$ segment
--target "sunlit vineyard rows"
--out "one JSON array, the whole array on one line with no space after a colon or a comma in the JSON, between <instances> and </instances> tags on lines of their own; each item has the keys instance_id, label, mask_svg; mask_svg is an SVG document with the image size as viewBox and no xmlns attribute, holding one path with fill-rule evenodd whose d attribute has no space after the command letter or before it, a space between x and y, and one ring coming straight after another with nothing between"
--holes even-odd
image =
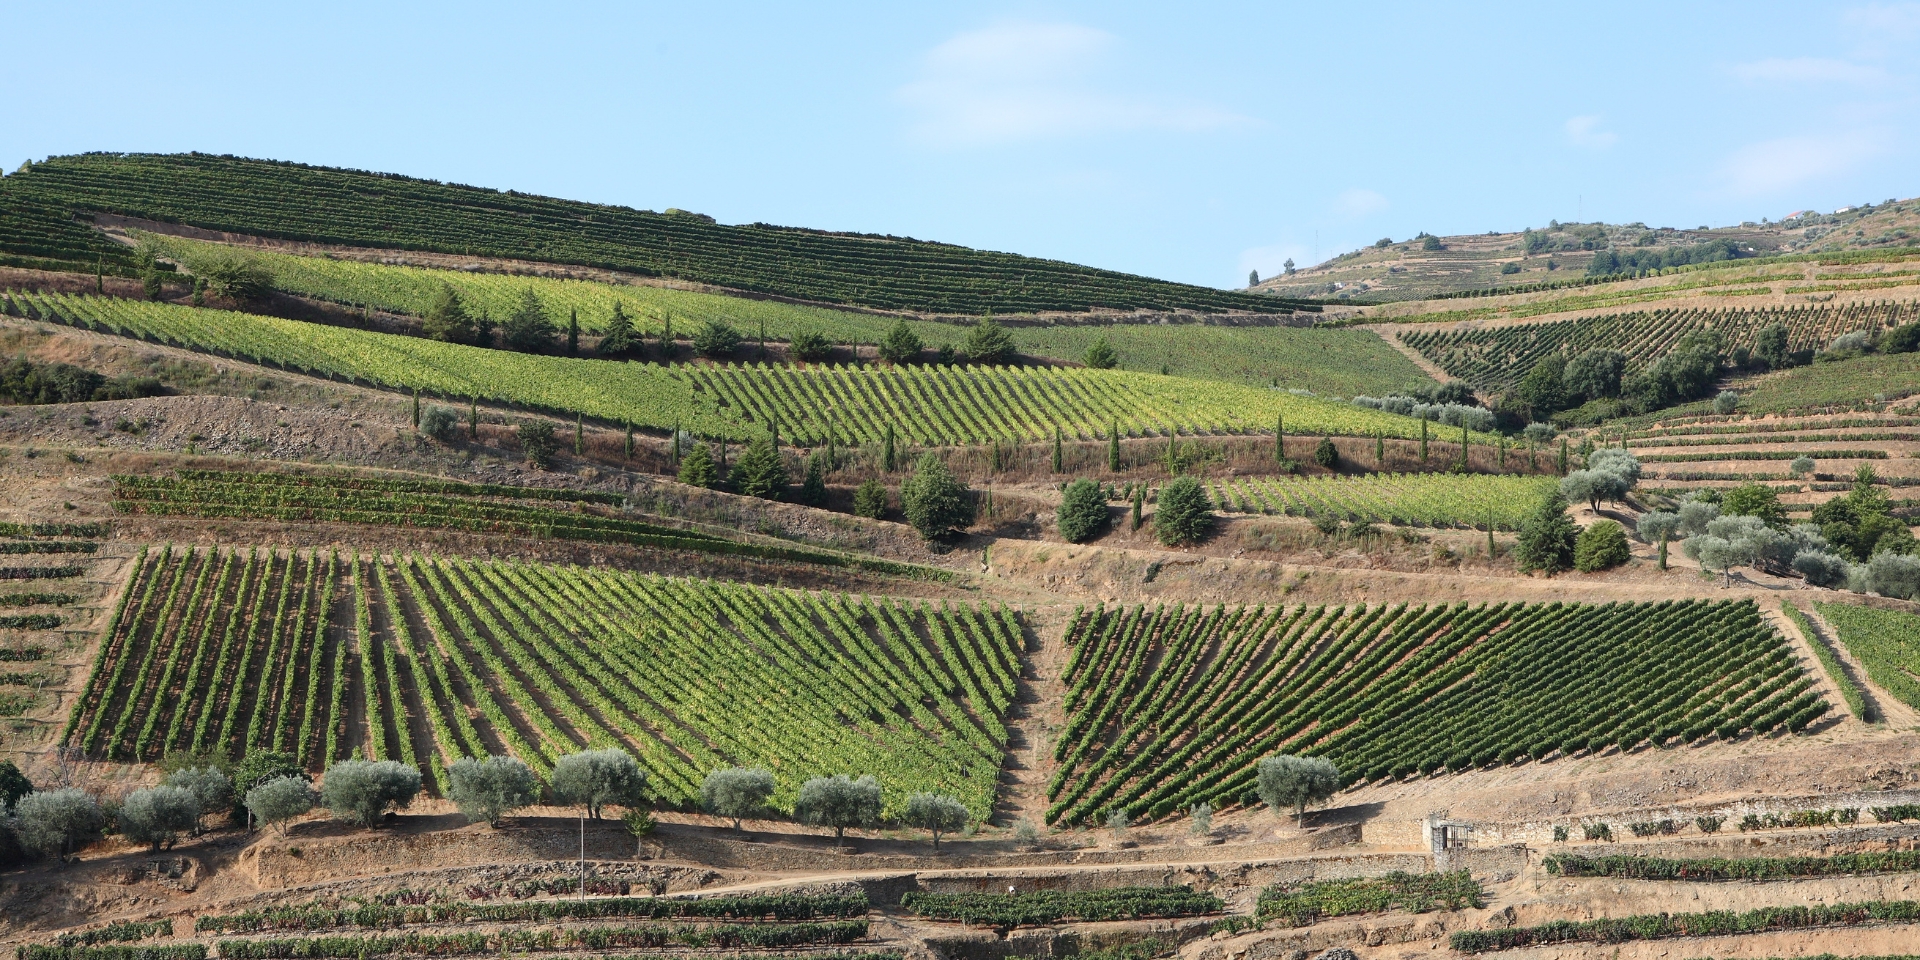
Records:
<instances>
[{"instance_id":1,"label":"sunlit vineyard rows","mask_svg":"<svg viewBox=\"0 0 1920 960\"><path fill-rule=\"evenodd\" d=\"M1327 607L1100 607L1080 612L1066 634L1071 653L1063 675L1067 722L1055 742L1047 821L1083 822L1122 808L1135 818L1167 816L1204 800L1217 806L1247 801L1259 759L1278 753L1324 756L1336 763L1348 783L1469 769L1571 754L1804 727L1828 708L1790 648L1750 601L1682 601L1607 605L1517 603Z\"/></svg>"},{"instance_id":2,"label":"sunlit vineyard rows","mask_svg":"<svg viewBox=\"0 0 1920 960\"><path fill-rule=\"evenodd\" d=\"M1240 512L1343 519L1348 521L1435 526L1474 526L1485 530L1490 520L1496 529L1513 531L1557 482L1557 478L1536 476L1433 474L1371 474L1358 476L1272 477L1234 477L1212 483L1212 500L1223 508Z\"/></svg>"},{"instance_id":3,"label":"sunlit vineyard rows","mask_svg":"<svg viewBox=\"0 0 1920 960\"><path fill-rule=\"evenodd\" d=\"M584 568L422 557L374 558L311 552L161 547L142 558L128 586L125 610L106 637L67 731L70 744L90 757L153 761L172 751L211 750L234 755L257 746L289 750L312 770L354 752L419 764L438 785L452 759L505 752L547 771L558 756L583 748L618 745L634 751L651 772L654 791L669 802L687 802L710 769L763 764L774 772L785 802L808 776L848 772L874 773L886 784L890 805L919 789L951 793L983 816L993 801L1025 628L1011 609L987 604L941 604L798 591Z\"/></svg>"},{"instance_id":4,"label":"sunlit vineyard rows","mask_svg":"<svg viewBox=\"0 0 1920 960\"><path fill-rule=\"evenodd\" d=\"M890 425L901 440L922 445L1049 441L1058 427L1072 438L1103 439L1115 423L1125 436L1269 432L1281 416L1293 432L1416 438L1420 421L1284 391L1123 371L1035 367L852 366L660 365L530 355L256 315L100 297L15 292L0 305L9 313L252 360L312 375L342 378L461 400L471 398L658 429L683 427L704 435L745 440L777 425L783 439L802 444L879 442Z\"/></svg>"},{"instance_id":5,"label":"sunlit vineyard rows","mask_svg":"<svg viewBox=\"0 0 1920 960\"><path fill-rule=\"evenodd\" d=\"M1494 391L1510 390L1538 361L1553 353L1571 356L1588 349L1618 349L1628 354L1630 368L1641 368L1667 353L1688 333L1710 329L1721 335L1724 349L1753 348L1758 331L1777 322L1788 329L1790 350L1822 349L1841 333L1900 325L1920 319L1920 302L1894 302L1798 305L1732 309L1693 308L1610 314L1560 321L1434 331L1413 330L1400 333L1401 339L1452 375L1470 382L1476 389Z\"/></svg>"}]
</instances>

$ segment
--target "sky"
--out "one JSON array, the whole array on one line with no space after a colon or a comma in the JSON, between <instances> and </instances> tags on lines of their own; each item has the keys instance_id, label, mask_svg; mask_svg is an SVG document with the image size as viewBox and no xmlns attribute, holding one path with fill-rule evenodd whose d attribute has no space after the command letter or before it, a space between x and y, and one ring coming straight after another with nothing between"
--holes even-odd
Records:
<instances>
[{"instance_id":1,"label":"sky","mask_svg":"<svg viewBox=\"0 0 1920 960\"><path fill-rule=\"evenodd\" d=\"M1292 258L1303 266L1383 237L1515 230L1557 219L1711 226L1920 195L1920 3L1172 3L496 4L479 3L125 4L0 0L0 165L82 151L203 151L366 169L655 210L676 206L720 219L899 235L1046 257L1198 284L1234 288Z\"/></svg>"}]
</instances>

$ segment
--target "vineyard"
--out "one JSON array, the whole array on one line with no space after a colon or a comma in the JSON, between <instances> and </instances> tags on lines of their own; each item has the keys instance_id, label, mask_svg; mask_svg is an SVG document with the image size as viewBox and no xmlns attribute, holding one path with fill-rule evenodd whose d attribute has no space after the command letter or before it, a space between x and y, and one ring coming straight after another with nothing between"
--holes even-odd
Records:
<instances>
[{"instance_id":1,"label":"vineyard","mask_svg":"<svg viewBox=\"0 0 1920 960\"><path fill-rule=\"evenodd\" d=\"M1916 679L1916 664L1920 664L1920 616L1848 604L1814 602L1815 611L1834 628L1840 642L1865 668L1869 678L1882 689L1909 706L1920 708L1920 680Z\"/></svg>"},{"instance_id":2,"label":"vineyard","mask_svg":"<svg viewBox=\"0 0 1920 960\"><path fill-rule=\"evenodd\" d=\"M418 764L442 788L446 764L459 757L509 753L546 772L558 756L585 747L621 745L634 751L652 773L651 787L666 803L688 802L707 771L731 765L766 765L788 803L802 780L822 773L872 773L884 781L890 808L918 789L951 793L982 816L992 805L1024 633L1012 610L984 605L933 605L571 567L416 557L374 558L303 552L162 547L141 554L65 734L86 756L153 761L170 751L282 749L313 770L354 753Z\"/></svg>"},{"instance_id":3,"label":"vineyard","mask_svg":"<svg viewBox=\"0 0 1920 960\"><path fill-rule=\"evenodd\" d=\"M455 288L468 310L497 319L510 315L529 289L556 321L576 315L585 334L601 335L618 302L638 333L657 338L670 327L678 337L689 337L710 320L730 323L751 340L760 335L785 342L802 333L817 333L841 344L877 344L898 320L890 316L648 286L398 266L246 249L244 256L265 266L279 289L303 296L415 316L423 316L442 283ZM1338 395L1390 393L1432 382L1415 365L1370 332L1261 325L1153 324L1123 322L1103 325L1079 324L1014 325L1006 328L1018 353L1077 362L1099 338L1107 338L1123 368L1265 386L1300 387ZM157 234L141 235L169 256L187 262L234 247ZM947 322L908 320L908 325L930 349L963 340L968 328Z\"/></svg>"},{"instance_id":4,"label":"vineyard","mask_svg":"<svg viewBox=\"0 0 1920 960\"><path fill-rule=\"evenodd\" d=\"M591 512L586 503L624 502L619 496L549 489L342 476L183 470L176 476L116 476L114 508L129 514L306 522L369 524L631 545L857 568L883 573L941 578L945 571L833 551L746 541L638 519L614 510ZM555 509L512 502L525 499L580 501L573 509Z\"/></svg>"},{"instance_id":5,"label":"vineyard","mask_svg":"<svg viewBox=\"0 0 1920 960\"><path fill-rule=\"evenodd\" d=\"M103 523L29 523L0 522L0 556L8 559L34 557L49 565L0 567L0 718L21 717L45 705L51 696L45 690L59 679L61 669L52 663L64 645L60 635L46 633L85 624L87 615L71 609L83 599L79 593L47 588L46 580L73 580L87 571L69 561L91 561L101 545L93 539L106 533ZM39 581L19 590L8 581Z\"/></svg>"},{"instance_id":6,"label":"vineyard","mask_svg":"<svg viewBox=\"0 0 1920 960\"><path fill-rule=\"evenodd\" d=\"M1629 369L1641 368L1669 352L1687 334L1710 329L1721 335L1723 350L1753 349L1758 332L1773 323L1786 326L1790 351L1823 349L1839 334L1854 330L1874 330L1920 320L1920 302L1892 302L1778 306L1743 309L1710 309L1694 308L1610 314L1560 321L1437 331L1415 330L1400 333L1400 338L1450 374L1485 392L1510 390L1537 362L1552 354L1571 356L1589 349L1616 349L1627 353Z\"/></svg>"},{"instance_id":7,"label":"vineyard","mask_svg":"<svg viewBox=\"0 0 1920 960\"><path fill-rule=\"evenodd\" d=\"M1056 773L1049 786L1047 822L1082 823L1113 809L1159 819L1204 801L1216 806L1248 801L1258 760L1277 753L1318 755L1335 762L1347 783L1433 774L1621 747L1801 729L1828 709L1784 639L1762 620L1752 601L1683 601L1640 604L1520 604L1318 607L1102 607L1079 612L1067 635L1072 651L1063 676L1068 719L1055 744Z\"/></svg>"},{"instance_id":8,"label":"vineyard","mask_svg":"<svg viewBox=\"0 0 1920 960\"><path fill-rule=\"evenodd\" d=\"M1239 512L1342 519L1358 523L1389 523L1438 527L1469 526L1513 530L1559 482L1551 477L1500 475L1408 474L1370 474L1361 476L1267 477L1236 477L1213 483L1213 502Z\"/></svg>"},{"instance_id":9,"label":"vineyard","mask_svg":"<svg viewBox=\"0 0 1920 960\"><path fill-rule=\"evenodd\" d=\"M13 228L1 235L0 254L93 259L71 230L72 211L102 212L272 238L586 265L826 302L879 308L961 314L1140 309L1285 313L1310 304L1281 298L1196 287L1054 261L889 236L838 233L758 224L728 227L701 216L576 202L391 175L201 154L93 154L50 158L0 181L0 213Z\"/></svg>"},{"instance_id":10,"label":"vineyard","mask_svg":"<svg viewBox=\"0 0 1920 960\"><path fill-rule=\"evenodd\" d=\"M1050 441L1057 426L1076 439L1104 438L1115 422L1127 436L1267 432L1281 416L1295 432L1416 438L1421 424L1416 420L1288 392L1122 371L1033 367L771 367L761 364L668 366L530 355L255 315L99 297L16 293L0 303L7 313L240 358L304 373L462 400L470 398L663 430L684 427L706 436L745 439L778 424L782 438L803 444L879 442L890 426L908 443L934 445Z\"/></svg>"},{"instance_id":11,"label":"vineyard","mask_svg":"<svg viewBox=\"0 0 1920 960\"><path fill-rule=\"evenodd\" d=\"M1042 925L1063 922L1092 922L1189 917L1222 912L1224 905L1218 896L1182 886L1161 887L1125 887L1083 891L1039 891L1022 894L976 893L932 893L910 892L902 897L902 906L917 916L984 926L1008 927Z\"/></svg>"}]
</instances>

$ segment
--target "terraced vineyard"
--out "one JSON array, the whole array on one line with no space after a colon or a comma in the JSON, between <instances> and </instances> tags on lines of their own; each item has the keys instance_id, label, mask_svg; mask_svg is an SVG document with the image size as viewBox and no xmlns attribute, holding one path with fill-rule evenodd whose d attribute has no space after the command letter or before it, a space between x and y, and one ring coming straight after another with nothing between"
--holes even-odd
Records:
<instances>
[{"instance_id":1,"label":"terraced vineyard","mask_svg":"<svg viewBox=\"0 0 1920 960\"><path fill-rule=\"evenodd\" d=\"M1296 300L1191 286L1054 261L889 236L838 233L756 224L729 227L695 214L644 211L374 173L221 156L94 153L52 158L0 180L0 208L18 229L0 235L0 253L32 252L37 256L71 256L73 211L103 212L272 238L588 265L833 303L956 314L1148 309L1282 313L1318 307Z\"/></svg>"},{"instance_id":2,"label":"terraced vineyard","mask_svg":"<svg viewBox=\"0 0 1920 960\"><path fill-rule=\"evenodd\" d=\"M468 397L662 430L683 427L707 436L744 439L764 432L777 418L782 438L804 445L881 441L889 425L910 444L935 445L1051 441L1056 426L1081 439L1103 438L1114 422L1127 436L1268 431L1281 416L1295 432L1418 438L1421 421L1287 392L1121 371L1022 367L872 367L664 366L529 355L262 316L101 297L15 293L0 303L7 313L262 362L291 370L464 400Z\"/></svg>"},{"instance_id":3,"label":"terraced vineyard","mask_svg":"<svg viewBox=\"0 0 1920 960\"><path fill-rule=\"evenodd\" d=\"M1920 616L1842 603L1815 603L1813 608L1834 628L1840 642L1860 661L1875 684L1908 705L1920 710L1920 679L1916 679L1916 665L1920 665Z\"/></svg>"},{"instance_id":4,"label":"terraced vineyard","mask_svg":"<svg viewBox=\"0 0 1920 960\"><path fill-rule=\"evenodd\" d=\"M1370 474L1362 476L1270 477L1238 477L1212 483L1213 502L1238 512L1333 518L1366 523L1389 523L1438 527L1469 526L1514 530L1558 482L1554 477L1498 475L1406 474Z\"/></svg>"},{"instance_id":5,"label":"terraced vineyard","mask_svg":"<svg viewBox=\"0 0 1920 960\"><path fill-rule=\"evenodd\" d=\"M1259 759L1278 753L1325 756L1339 766L1347 783L1469 769L1580 752L1802 728L1828 709L1792 652L1750 601L1683 601L1642 604L1478 604L1327 607L1101 607L1079 612L1066 637L1072 649L1063 677L1068 720L1056 742L1057 771L1049 786L1047 822L1081 823L1120 808L1134 817L1166 817L1203 800L1217 806L1247 801Z\"/></svg>"},{"instance_id":6,"label":"terraced vineyard","mask_svg":"<svg viewBox=\"0 0 1920 960\"><path fill-rule=\"evenodd\" d=\"M1883 302L1709 310L1697 308L1609 314L1561 321L1433 331L1415 330L1400 333L1401 339L1453 376L1470 382L1476 389L1497 392L1511 389L1540 360L1553 353L1572 355L1591 348L1619 349L1628 354L1630 369L1638 369L1670 351L1677 342L1690 333L1708 328L1720 333L1725 349L1753 348L1758 331L1774 323L1783 324L1788 329L1790 350L1823 349L1839 334L1854 330L1874 330L1920 320L1920 301Z\"/></svg>"},{"instance_id":7,"label":"terraced vineyard","mask_svg":"<svg viewBox=\"0 0 1920 960\"><path fill-rule=\"evenodd\" d=\"M611 511L595 512L584 503L604 507L625 502L617 495L561 490L348 476L182 470L175 476L116 476L114 507L124 513L190 517L388 525L632 545L859 568L885 573L941 579L945 571L834 551L747 541L654 522ZM571 510L527 505L524 500L576 502Z\"/></svg>"},{"instance_id":8,"label":"terraced vineyard","mask_svg":"<svg viewBox=\"0 0 1920 960\"><path fill-rule=\"evenodd\" d=\"M993 802L1024 632L1018 617L1003 606L916 603L570 567L414 557L376 558L299 552L161 547L140 558L65 737L90 757L152 761L172 750L240 751L261 746L293 751L312 770L354 752L418 764L443 786L445 764L460 757L508 752L545 773L556 757L583 747L621 745L635 752L652 773L651 788L668 803L688 802L707 771L728 765L765 765L776 773L779 800L789 802L806 777L854 770L881 778L890 808L918 789L951 793L983 816Z\"/></svg>"}]
</instances>

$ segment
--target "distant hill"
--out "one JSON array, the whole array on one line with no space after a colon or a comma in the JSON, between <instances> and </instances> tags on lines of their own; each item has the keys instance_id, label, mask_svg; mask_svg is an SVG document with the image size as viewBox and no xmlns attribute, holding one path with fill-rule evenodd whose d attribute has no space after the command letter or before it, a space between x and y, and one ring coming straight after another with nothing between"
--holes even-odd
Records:
<instances>
[{"instance_id":1,"label":"distant hill","mask_svg":"<svg viewBox=\"0 0 1920 960\"><path fill-rule=\"evenodd\" d=\"M1688 229L1650 228L1644 224L1552 223L1541 229L1391 241L1344 253L1318 265L1264 280L1252 289L1283 297L1354 299L1372 302L1414 300L1449 293L1575 279L1588 273L1632 272L1637 265L1672 265L1679 262L1767 256L1773 254L1906 246L1920 241L1920 201L1908 200L1856 207L1829 214L1807 213L1775 223L1748 223L1732 227Z\"/></svg>"},{"instance_id":2,"label":"distant hill","mask_svg":"<svg viewBox=\"0 0 1920 960\"><path fill-rule=\"evenodd\" d=\"M1283 297L1192 286L1061 262L892 236L829 232L764 224L724 225L702 215L673 210L662 213L492 190L394 175L202 154L159 155L96 153L53 158L23 167L0 184L0 263L91 270L98 261L125 270L127 254L82 222L94 214L105 213L284 240L504 257L590 266L813 302L925 314L960 314L1112 311L1282 314L1317 306Z\"/></svg>"}]
</instances>

